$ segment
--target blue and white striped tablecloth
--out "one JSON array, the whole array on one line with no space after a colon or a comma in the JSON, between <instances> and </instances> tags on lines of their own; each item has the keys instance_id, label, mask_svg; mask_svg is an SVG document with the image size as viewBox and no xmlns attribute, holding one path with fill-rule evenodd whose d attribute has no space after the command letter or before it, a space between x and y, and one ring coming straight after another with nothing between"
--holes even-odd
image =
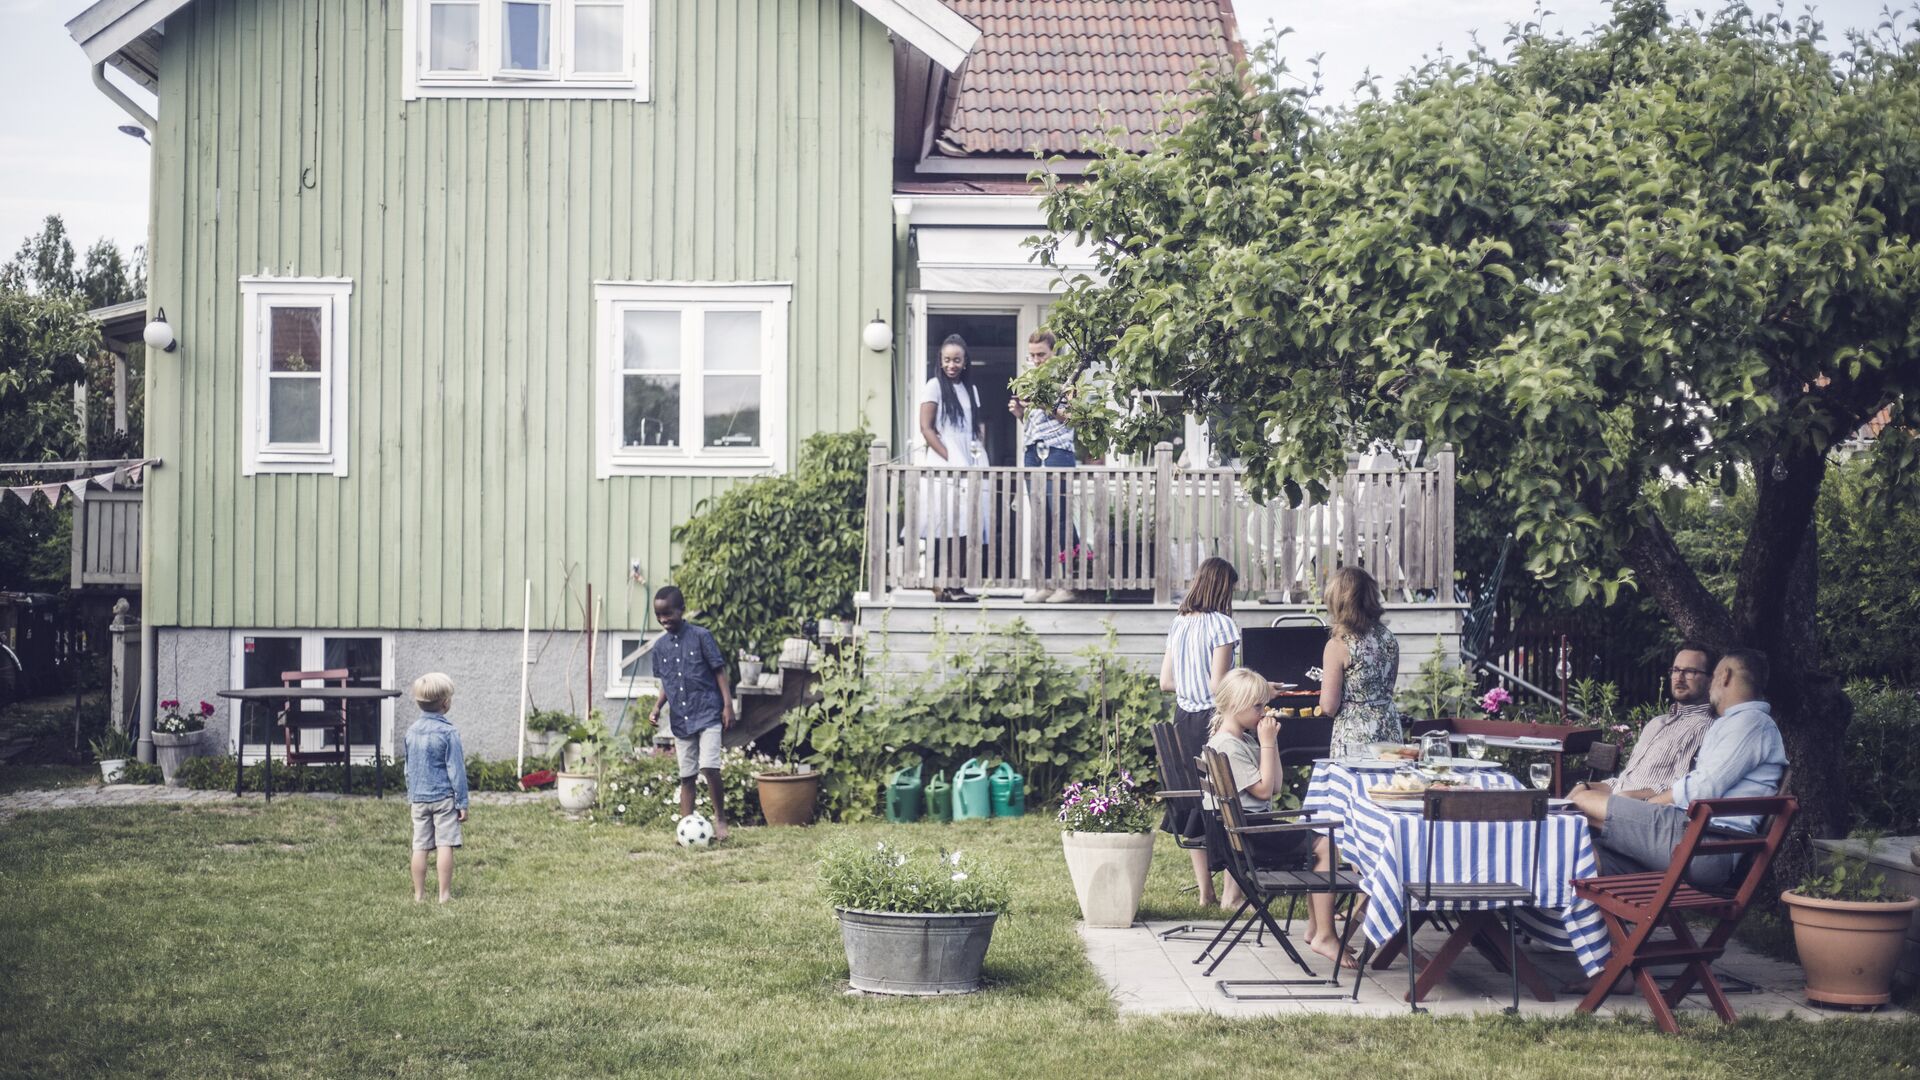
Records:
<instances>
[{"instance_id":1,"label":"blue and white striped tablecloth","mask_svg":"<svg viewBox=\"0 0 1920 1080\"><path fill-rule=\"evenodd\" d=\"M1337 834L1341 858L1356 869L1369 902L1363 928L1370 942L1382 947L1404 927L1407 902L1401 883L1408 877L1423 878L1425 823L1421 813L1383 808L1366 794L1367 784L1383 784L1392 768L1355 770L1326 760L1315 764L1303 808L1337 816L1345 823ZM1549 813L1541 869L1532 881L1539 905L1521 914L1521 924L1532 937L1548 946L1574 952L1589 975L1602 970L1611 950L1600 910L1575 896L1569 881L1599 875L1589 825L1582 814ZM1434 839L1435 881L1458 882L1523 881L1533 850L1535 826L1529 822L1446 822L1437 824ZM1462 776L1478 787L1519 788L1519 781L1503 771L1475 770Z\"/></svg>"}]
</instances>

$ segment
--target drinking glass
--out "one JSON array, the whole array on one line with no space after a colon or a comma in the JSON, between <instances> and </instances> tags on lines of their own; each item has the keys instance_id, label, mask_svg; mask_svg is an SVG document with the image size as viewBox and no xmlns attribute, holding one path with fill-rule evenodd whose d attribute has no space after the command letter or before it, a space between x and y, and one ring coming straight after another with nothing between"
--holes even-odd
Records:
<instances>
[{"instance_id":1,"label":"drinking glass","mask_svg":"<svg viewBox=\"0 0 1920 1080\"><path fill-rule=\"evenodd\" d=\"M1467 755L1474 760L1483 760L1487 751L1487 744L1484 736L1477 734L1471 734L1466 738L1465 747Z\"/></svg>"},{"instance_id":2,"label":"drinking glass","mask_svg":"<svg viewBox=\"0 0 1920 1080\"><path fill-rule=\"evenodd\" d=\"M1552 779L1552 765L1547 762L1535 762L1529 766L1529 777L1533 786L1538 789L1548 789Z\"/></svg>"}]
</instances>

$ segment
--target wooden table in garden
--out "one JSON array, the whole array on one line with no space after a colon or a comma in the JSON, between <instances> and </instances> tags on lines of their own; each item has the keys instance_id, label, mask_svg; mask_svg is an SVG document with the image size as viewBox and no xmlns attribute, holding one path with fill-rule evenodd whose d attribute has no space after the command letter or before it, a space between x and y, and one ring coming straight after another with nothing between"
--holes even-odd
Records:
<instances>
[{"instance_id":1,"label":"wooden table in garden","mask_svg":"<svg viewBox=\"0 0 1920 1080\"><path fill-rule=\"evenodd\" d=\"M219 691L218 696L241 702L280 703L289 710L296 702L313 701L335 701L342 702L391 699L400 696L400 690L374 687L260 687ZM272 796L272 780L271 757L274 724L268 724L263 742L263 759L265 775L264 792L269 803ZM244 742L236 742L236 796L242 795L244 779ZM351 743L344 754L343 793L351 792ZM379 754L375 753L376 797L383 797L383 772L379 766Z\"/></svg>"}]
</instances>

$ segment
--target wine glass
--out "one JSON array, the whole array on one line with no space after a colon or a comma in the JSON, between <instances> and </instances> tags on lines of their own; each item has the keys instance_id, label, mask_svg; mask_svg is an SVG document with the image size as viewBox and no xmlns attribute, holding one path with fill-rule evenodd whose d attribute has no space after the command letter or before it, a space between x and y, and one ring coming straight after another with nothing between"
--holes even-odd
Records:
<instances>
[{"instance_id":1,"label":"wine glass","mask_svg":"<svg viewBox=\"0 0 1920 1080\"><path fill-rule=\"evenodd\" d=\"M1465 743L1466 754L1475 761L1484 759L1487 751L1487 744L1484 736L1477 734L1468 734Z\"/></svg>"},{"instance_id":2,"label":"wine glass","mask_svg":"<svg viewBox=\"0 0 1920 1080\"><path fill-rule=\"evenodd\" d=\"M1544 790L1549 788L1552 780L1552 764L1547 762L1534 762L1529 767L1529 777L1533 787Z\"/></svg>"}]
</instances>

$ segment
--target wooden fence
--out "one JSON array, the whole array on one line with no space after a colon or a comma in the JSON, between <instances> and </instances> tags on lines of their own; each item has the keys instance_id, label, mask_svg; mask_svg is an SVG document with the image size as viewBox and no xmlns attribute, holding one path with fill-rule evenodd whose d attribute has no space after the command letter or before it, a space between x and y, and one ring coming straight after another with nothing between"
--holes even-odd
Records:
<instances>
[{"instance_id":1,"label":"wooden fence","mask_svg":"<svg viewBox=\"0 0 1920 1080\"><path fill-rule=\"evenodd\" d=\"M1148 592L1161 604L1188 587L1201 561L1214 555L1227 559L1240 571L1242 591L1274 603L1302 602L1319 596L1329 574L1340 565L1364 566L1379 580L1388 599L1452 597L1454 457L1443 449L1424 468L1348 469L1323 503L1255 502L1239 469L1176 469L1170 444L1161 444L1150 467L1086 467L1069 470L931 467L889 461L884 443L871 449L866 528L867 588L875 596L894 589L1068 588L1088 592Z\"/></svg>"}]
</instances>

